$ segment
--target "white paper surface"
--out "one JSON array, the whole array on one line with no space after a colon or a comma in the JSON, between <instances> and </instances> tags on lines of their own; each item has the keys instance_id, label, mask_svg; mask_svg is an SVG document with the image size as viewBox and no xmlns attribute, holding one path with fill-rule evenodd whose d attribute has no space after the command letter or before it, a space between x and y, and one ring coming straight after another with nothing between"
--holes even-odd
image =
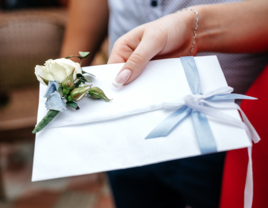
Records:
<instances>
[{"instance_id":1,"label":"white paper surface","mask_svg":"<svg viewBox=\"0 0 268 208\"><path fill-rule=\"evenodd\" d=\"M42 131L36 135L32 180L34 181L99 172L138 166L198 155L200 154L190 115L167 137L146 140L144 139L152 129L175 110L158 110L122 118L98 122L92 122L105 118L109 115L115 115L141 107L149 108L166 101L175 100L191 93L179 58L175 59L156 60L150 62L142 74L133 83L118 89L110 84L124 64L119 64L85 67L84 70L96 75L93 84L101 88L112 101L108 103L101 100L92 100L88 98L84 98L79 102L80 110L76 111L69 109L60 114ZM251 142L243 129L224 124L208 118L210 127L215 138L218 151L222 151L251 146ZM225 79L216 56L208 56L204 57L195 57L196 64L200 74L202 93L206 93L219 87L228 86ZM40 85L40 100L38 114L38 121L42 119L46 112L43 95L47 87ZM236 110L223 111L239 120L241 118Z\"/></svg>"}]
</instances>

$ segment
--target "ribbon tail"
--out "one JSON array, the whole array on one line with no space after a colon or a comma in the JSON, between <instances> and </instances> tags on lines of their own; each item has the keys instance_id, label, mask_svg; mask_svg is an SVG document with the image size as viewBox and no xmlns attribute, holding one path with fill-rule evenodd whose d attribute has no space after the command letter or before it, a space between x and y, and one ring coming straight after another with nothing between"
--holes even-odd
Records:
<instances>
[{"instance_id":1,"label":"ribbon tail","mask_svg":"<svg viewBox=\"0 0 268 208\"><path fill-rule=\"evenodd\" d=\"M217 152L217 147L212 132L205 114L193 110L191 114L197 139L201 153L203 154L207 154L215 152Z\"/></svg>"},{"instance_id":2,"label":"ribbon tail","mask_svg":"<svg viewBox=\"0 0 268 208\"><path fill-rule=\"evenodd\" d=\"M246 183L244 193L244 208L250 208L252 207L253 197L253 177L252 160L252 147L248 147L248 157L249 157L247 170Z\"/></svg>"},{"instance_id":3,"label":"ribbon tail","mask_svg":"<svg viewBox=\"0 0 268 208\"><path fill-rule=\"evenodd\" d=\"M154 128L148 135L145 139L148 139L160 137L164 137L168 136L170 132L172 132L175 127L192 111L189 107L185 106L184 106L177 110L165 119Z\"/></svg>"},{"instance_id":4,"label":"ribbon tail","mask_svg":"<svg viewBox=\"0 0 268 208\"><path fill-rule=\"evenodd\" d=\"M238 105L232 102L230 103L216 103L209 101L204 101L202 102L209 106L214 108L223 109L235 109L239 110L240 113L243 121L244 121L244 123L247 128L245 129L249 137L256 143L260 141L260 138L254 127L252 125L243 111Z\"/></svg>"},{"instance_id":5,"label":"ribbon tail","mask_svg":"<svg viewBox=\"0 0 268 208\"><path fill-rule=\"evenodd\" d=\"M242 118L244 122L248 128L250 132L251 138L254 142L255 143L259 142L260 140L260 138L257 132L250 122L245 114L242 109L238 106L238 110L240 111Z\"/></svg>"},{"instance_id":6,"label":"ribbon tail","mask_svg":"<svg viewBox=\"0 0 268 208\"><path fill-rule=\"evenodd\" d=\"M213 101L222 101L226 100L224 101L239 99L253 100L257 100L257 98L245 95L237 94L233 93L231 94L222 94L214 95L206 99L206 100Z\"/></svg>"}]
</instances>

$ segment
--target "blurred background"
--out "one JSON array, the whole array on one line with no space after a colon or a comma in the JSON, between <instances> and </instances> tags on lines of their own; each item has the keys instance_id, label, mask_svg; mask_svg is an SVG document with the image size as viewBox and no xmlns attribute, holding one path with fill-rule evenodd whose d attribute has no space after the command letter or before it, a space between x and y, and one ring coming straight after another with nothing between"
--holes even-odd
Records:
<instances>
[{"instance_id":1,"label":"blurred background","mask_svg":"<svg viewBox=\"0 0 268 208\"><path fill-rule=\"evenodd\" d=\"M34 74L34 69L35 65L43 65L46 60L59 58L60 50L66 23L68 20L68 0L0 0L0 208L85 208L114 208L110 192L105 175L102 173L37 182L31 183L31 176L35 136L31 133L36 123L39 90L38 83ZM106 64L108 55L108 42L106 38L99 51L95 56L92 65Z\"/></svg>"}]
</instances>

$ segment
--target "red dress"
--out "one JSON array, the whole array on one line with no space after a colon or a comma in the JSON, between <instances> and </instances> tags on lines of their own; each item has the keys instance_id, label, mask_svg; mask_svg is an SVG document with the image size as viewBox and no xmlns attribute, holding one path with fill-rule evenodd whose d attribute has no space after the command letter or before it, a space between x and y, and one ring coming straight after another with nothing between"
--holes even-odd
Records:
<instances>
[{"instance_id":1,"label":"red dress","mask_svg":"<svg viewBox=\"0 0 268 208\"><path fill-rule=\"evenodd\" d=\"M253 171L253 184L254 188L253 199L253 208L268 208L268 108L268 85L268 65L247 92L247 95L259 98L255 101L245 100L241 102L241 107L258 133L261 139L259 143L253 145L252 149ZM223 178L220 208L243 208L244 202L244 191L246 178L248 158L247 149L234 150L227 152L224 169Z\"/></svg>"}]
</instances>

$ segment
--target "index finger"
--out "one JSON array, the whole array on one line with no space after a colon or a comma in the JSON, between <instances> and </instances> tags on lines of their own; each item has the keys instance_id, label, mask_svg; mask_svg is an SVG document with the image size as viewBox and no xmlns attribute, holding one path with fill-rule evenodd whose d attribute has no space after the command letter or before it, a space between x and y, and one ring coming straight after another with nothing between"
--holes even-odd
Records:
<instances>
[{"instance_id":1,"label":"index finger","mask_svg":"<svg viewBox=\"0 0 268 208\"><path fill-rule=\"evenodd\" d=\"M107 64L120 63L125 63L139 44L141 40L144 30L143 31L143 26L140 26L132 30L126 34L120 37L115 43L112 50L108 61Z\"/></svg>"}]
</instances>

